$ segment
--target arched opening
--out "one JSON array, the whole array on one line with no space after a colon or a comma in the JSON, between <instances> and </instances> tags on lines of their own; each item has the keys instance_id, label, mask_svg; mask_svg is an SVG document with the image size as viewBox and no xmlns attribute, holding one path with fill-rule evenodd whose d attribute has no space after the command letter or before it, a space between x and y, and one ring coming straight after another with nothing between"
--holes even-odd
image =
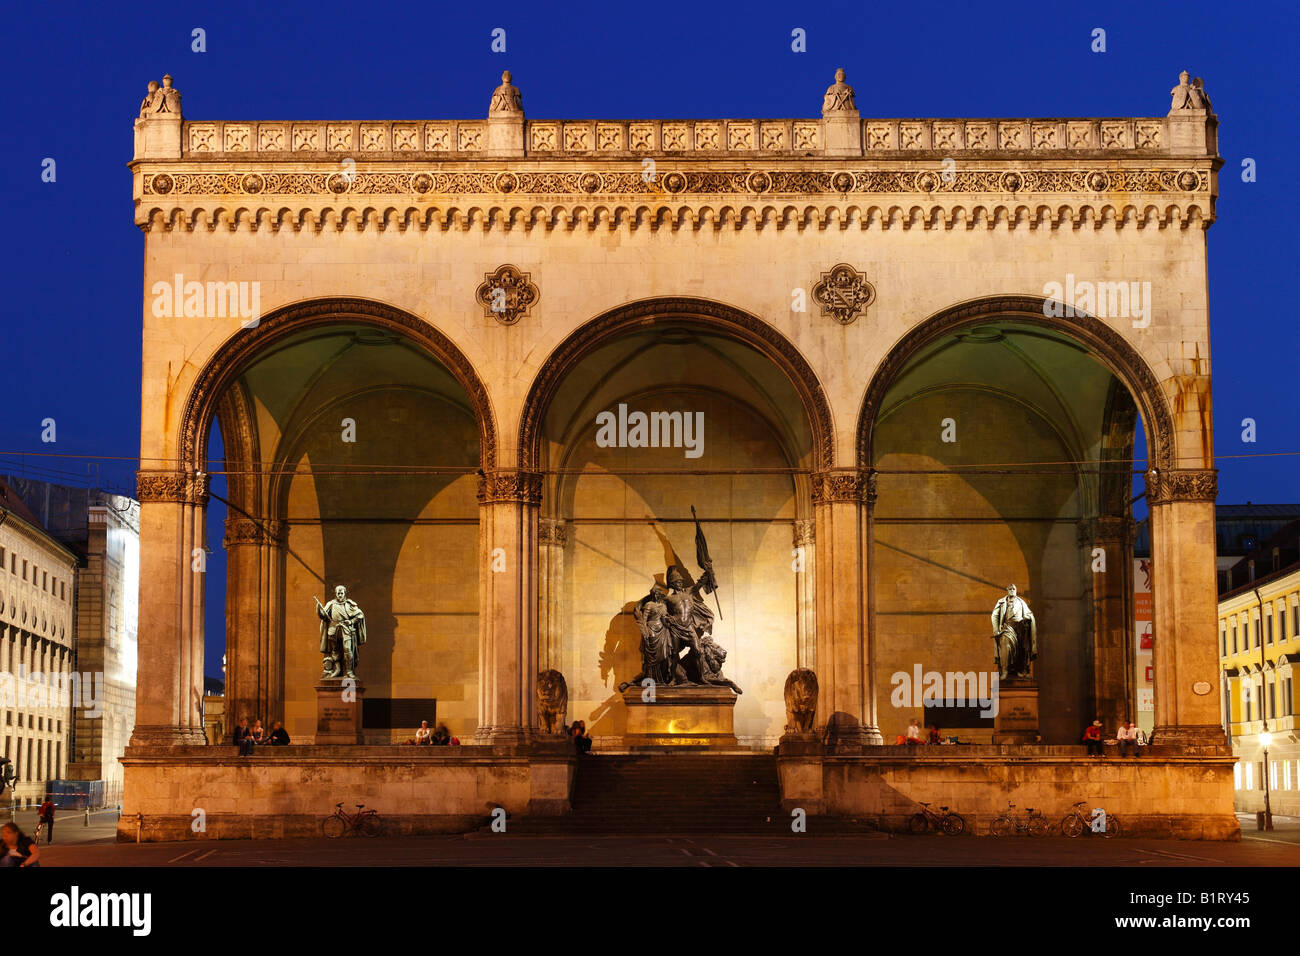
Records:
<instances>
[{"instance_id":1,"label":"arched opening","mask_svg":"<svg viewBox=\"0 0 1300 956\"><path fill-rule=\"evenodd\" d=\"M283 720L292 740L310 743L317 724L315 685L322 677L322 657L313 595L326 602L340 583L366 614L367 643L360 649L357 677L363 687L365 741L380 744L409 737L422 719L445 722L459 737L473 736L478 713L478 513L474 472L495 457L494 431L485 392L459 351L421 320L373 303L337 300L285 309L239 335L203 372L181 429L189 450L202 462L210 431L220 427L221 459L199 466L213 474L213 510L230 504L219 540L225 559L226 708L230 719Z\"/></svg>"},{"instance_id":2,"label":"arched opening","mask_svg":"<svg viewBox=\"0 0 1300 956\"><path fill-rule=\"evenodd\" d=\"M1153 463L1171 460L1169 415L1146 364L1111 330L1091 318L1048 321L1039 299L1017 298L967 304L923 322L891 352L868 392L859 433L860 462L878 472L878 493L870 534L876 703L882 733L888 741L917 716L965 740L988 742L994 735L993 709L965 699L927 704L915 676L939 673L950 690L953 675L977 675L989 687L998 668L990 614L1012 582L1037 619L1037 660L1032 663L1038 703L1038 731L1044 743L1076 744L1084 724L1100 716L1109 734L1126 717L1151 730L1153 714L1151 671L1140 666L1141 636L1135 632L1132 484L1151 428Z\"/></svg>"},{"instance_id":3,"label":"arched opening","mask_svg":"<svg viewBox=\"0 0 1300 956\"><path fill-rule=\"evenodd\" d=\"M635 304L600 317L570 335L541 370L525 407L529 412L521 427L520 461L544 474L539 559L539 665L561 670L568 684L570 717L585 720L592 735L610 745L625 733L627 713L618 686L641 672L640 634L632 610L674 563L699 576L692 508L696 508L720 589L706 599L713 612L713 639L728 652L724 674L744 690L735 707L735 733L741 745L770 746L780 737L784 723L783 682L789 671L815 653L812 554L796 554L799 531L812 523L807 474L830 455L829 413L819 386L797 352L761 321L714 303L684 299Z\"/></svg>"}]
</instances>

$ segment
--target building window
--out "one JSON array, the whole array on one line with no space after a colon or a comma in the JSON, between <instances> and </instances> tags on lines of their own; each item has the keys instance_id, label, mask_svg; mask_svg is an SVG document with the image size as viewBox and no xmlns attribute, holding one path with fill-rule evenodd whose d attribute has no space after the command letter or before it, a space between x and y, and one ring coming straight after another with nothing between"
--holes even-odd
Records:
<instances>
[{"instance_id":1,"label":"building window","mask_svg":"<svg viewBox=\"0 0 1300 956\"><path fill-rule=\"evenodd\" d=\"M1266 644L1271 645L1274 643L1273 621L1272 614L1265 615L1266 621Z\"/></svg>"},{"instance_id":2,"label":"building window","mask_svg":"<svg viewBox=\"0 0 1300 956\"><path fill-rule=\"evenodd\" d=\"M1277 761L1272 761L1269 766L1269 770L1270 788L1274 790L1278 789L1278 778L1277 769L1278 771Z\"/></svg>"},{"instance_id":3,"label":"building window","mask_svg":"<svg viewBox=\"0 0 1300 956\"><path fill-rule=\"evenodd\" d=\"M42 591L48 591L48 573L43 571L42 574Z\"/></svg>"},{"instance_id":4,"label":"building window","mask_svg":"<svg viewBox=\"0 0 1300 956\"><path fill-rule=\"evenodd\" d=\"M1234 789L1238 791L1242 789L1242 766L1240 762L1234 763L1233 773Z\"/></svg>"},{"instance_id":5,"label":"building window","mask_svg":"<svg viewBox=\"0 0 1300 956\"><path fill-rule=\"evenodd\" d=\"M1232 628L1232 649L1234 654L1239 651L1238 634L1238 628L1235 623Z\"/></svg>"},{"instance_id":6,"label":"building window","mask_svg":"<svg viewBox=\"0 0 1300 956\"><path fill-rule=\"evenodd\" d=\"M1291 789L1290 761L1288 760L1283 761L1283 789Z\"/></svg>"},{"instance_id":7,"label":"building window","mask_svg":"<svg viewBox=\"0 0 1300 956\"><path fill-rule=\"evenodd\" d=\"M1227 657L1227 637L1226 628L1221 631L1221 657Z\"/></svg>"},{"instance_id":8,"label":"building window","mask_svg":"<svg viewBox=\"0 0 1300 956\"><path fill-rule=\"evenodd\" d=\"M1278 641L1287 641L1286 618L1286 610L1284 606L1278 612Z\"/></svg>"},{"instance_id":9,"label":"building window","mask_svg":"<svg viewBox=\"0 0 1300 956\"><path fill-rule=\"evenodd\" d=\"M1276 683L1272 680L1267 681L1267 695L1268 715L1271 720L1276 717Z\"/></svg>"}]
</instances>

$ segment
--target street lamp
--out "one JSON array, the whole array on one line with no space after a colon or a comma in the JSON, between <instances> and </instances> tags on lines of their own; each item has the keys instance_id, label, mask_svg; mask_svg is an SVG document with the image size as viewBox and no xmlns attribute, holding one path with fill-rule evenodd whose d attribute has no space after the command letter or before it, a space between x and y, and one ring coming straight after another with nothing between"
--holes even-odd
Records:
<instances>
[{"instance_id":1,"label":"street lamp","mask_svg":"<svg viewBox=\"0 0 1300 956\"><path fill-rule=\"evenodd\" d=\"M1263 749L1264 760L1263 765L1264 784L1265 790L1264 801L1265 805L1264 812L1264 830L1273 830L1271 811L1268 754L1268 749L1272 743L1273 735L1265 729L1259 736L1259 741Z\"/></svg>"}]
</instances>

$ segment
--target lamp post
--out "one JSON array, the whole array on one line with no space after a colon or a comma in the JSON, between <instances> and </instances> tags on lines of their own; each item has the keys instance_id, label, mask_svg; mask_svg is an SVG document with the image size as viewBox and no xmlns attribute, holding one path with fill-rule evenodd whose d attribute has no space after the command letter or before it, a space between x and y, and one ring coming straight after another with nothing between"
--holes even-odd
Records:
<instances>
[{"instance_id":1,"label":"lamp post","mask_svg":"<svg viewBox=\"0 0 1300 956\"><path fill-rule=\"evenodd\" d=\"M1263 749L1264 760L1263 764L1264 786L1264 829L1269 831L1273 829L1271 814L1268 750L1272 742L1272 734L1265 729L1258 738Z\"/></svg>"}]
</instances>

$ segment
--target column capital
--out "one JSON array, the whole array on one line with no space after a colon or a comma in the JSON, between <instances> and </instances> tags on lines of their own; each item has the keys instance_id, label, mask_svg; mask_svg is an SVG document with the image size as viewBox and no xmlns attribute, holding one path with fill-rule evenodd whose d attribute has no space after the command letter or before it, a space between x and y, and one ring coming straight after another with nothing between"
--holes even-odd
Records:
<instances>
[{"instance_id":1,"label":"column capital","mask_svg":"<svg viewBox=\"0 0 1300 956\"><path fill-rule=\"evenodd\" d=\"M1145 473L1148 505L1152 506L1174 502L1204 502L1213 503L1217 497L1217 469L1170 469L1162 471L1154 468Z\"/></svg>"},{"instance_id":2,"label":"column capital","mask_svg":"<svg viewBox=\"0 0 1300 956\"><path fill-rule=\"evenodd\" d=\"M816 523L814 519L795 519L793 526L793 547L800 547L812 546L815 542L815 531Z\"/></svg>"},{"instance_id":3,"label":"column capital","mask_svg":"<svg viewBox=\"0 0 1300 956\"><path fill-rule=\"evenodd\" d=\"M877 484L878 474L874 469L866 471L854 469L839 469L831 471L815 472L811 475L811 499L814 504L841 502L856 502L874 506L877 498Z\"/></svg>"},{"instance_id":4,"label":"column capital","mask_svg":"<svg viewBox=\"0 0 1300 956\"><path fill-rule=\"evenodd\" d=\"M263 519L254 520L244 516L235 515L227 518L225 522L225 532L223 544L226 548L243 545L259 545L266 544L280 546L286 544L288 527L286 521Z\"/></svg>"},{"instance_id":5,"label":"column capital","mask_svg":"<svg viewBox=\"0 0 1300 956\"><path fill-rule=\"evenodd\" d=\"M567 524L563 519L541 518L539 522L539 544L543 546L564 547L567 542Z\"/></svg>"},{"instance_id":6,"label":"column capital","mask_svg":"<svg viewBox=\"0 0 1300 956\"><path fill-rule=\"evenodd\" d=\"M1115 515L1104 515L1079 519L1077 526L1080 545L1100 541L1122 541L1131 540L1135 534L1135 522L1131 517Z\"/></svg>"},{"instance_id":7,"label":"column capital","mask_svg":"<svg viewBox=\"0 0 1300 956\"><path fill-rule=\"evenodd\" d=\"M139 470L137 474L137 499L142 503L185 503L207 505L209 476L201 472L188 472L173 470Z\"/></svg>"},{"instance_id":8,"label":"column capital","mask_svg":"<svg viewBox=\"0 0 1300 956\"><path fill-rule=\"evenodd\" d=\"M509 469L500 469L487 472L480 469L477 473L478 482L477 497L480 504L512 502L534 505L540 504L542 496L543 477L540 473Z\"/></svg>"}]
</instances>

